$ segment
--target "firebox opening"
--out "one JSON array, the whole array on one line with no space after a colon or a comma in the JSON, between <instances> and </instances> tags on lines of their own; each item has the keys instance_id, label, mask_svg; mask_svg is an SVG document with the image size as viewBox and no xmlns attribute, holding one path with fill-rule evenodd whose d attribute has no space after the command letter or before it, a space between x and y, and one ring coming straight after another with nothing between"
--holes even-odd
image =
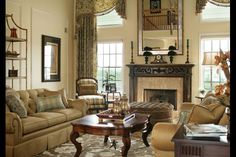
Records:
<instances>
[{"instance_id":1,"label":"firebox opening","mask_svg":"<svg viewBox=\"0 0 236 157\"><path fill-rule=\"evenodd\" d=\"M163 103L163 102L167 102L173 105L174 106L174 110L177 110L177 90L173 89L144 89L144 99L142 99L146 102L154 102L152 101Z\"/></svg>"}]
</instances>

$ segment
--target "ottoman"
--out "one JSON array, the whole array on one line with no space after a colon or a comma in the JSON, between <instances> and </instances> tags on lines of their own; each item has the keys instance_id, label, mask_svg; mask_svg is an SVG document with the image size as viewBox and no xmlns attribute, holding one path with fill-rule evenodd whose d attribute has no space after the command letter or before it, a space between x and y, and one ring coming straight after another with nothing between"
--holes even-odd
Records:
<instances>
[{"instance_id":1,"label":"ottoman","mask_svg":"<svg viewBox=\"0 0 236 157\"><path fill-rule=\"evenodd\" d=\"M152 125L153 125L158 122L172 122L172 112L174 108L174 106L173 105L169 103L151 102L131 102L133 103L129 103L131 111L132 112L141 113L150 114L151 116L151 117L150 121Z\"/></svg>"}]
</instances>

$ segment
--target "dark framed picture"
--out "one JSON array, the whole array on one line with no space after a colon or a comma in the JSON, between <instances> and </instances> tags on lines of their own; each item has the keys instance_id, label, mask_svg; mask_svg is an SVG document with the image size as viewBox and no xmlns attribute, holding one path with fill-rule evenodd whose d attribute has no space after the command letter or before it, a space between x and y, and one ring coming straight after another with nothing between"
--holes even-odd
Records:
<instances>
[{"instance_id":1,"label":"dark framed picture","mask_svg":"<svg viewBox=\"0 0 236 157\"><path fill-rule=\"evenodd\" d=\"M60 38L44 35L42 35L42 82L55 82L60 81L60 73L61 75L60 68L60 58L61 42Z\"/></svg>"},{"instance_id":2,"label":"dark framed picture","mask_svg":"<svg viewBox=\"0 0 236 157\"><path fill-rule=\"evenodd\" d=\"M110 83L110 92L116 92L116 83Z\"/></svg>"},{"instance_id":3,"label":"dark framed picture","mask_svg":"<svg viewBox=\"0 0 236 157\"><path fill-rule=\"evenodd\" d=\"M150 0L150 13L161 13L161 0Z\"/></svg>"}]
</instances>

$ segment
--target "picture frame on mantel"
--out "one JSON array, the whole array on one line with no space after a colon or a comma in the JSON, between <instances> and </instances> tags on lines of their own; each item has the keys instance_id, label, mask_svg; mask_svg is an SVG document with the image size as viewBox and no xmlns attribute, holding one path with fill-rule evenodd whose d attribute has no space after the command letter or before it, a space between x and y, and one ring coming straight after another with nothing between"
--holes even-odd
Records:
<instances>
[{"instance_id":1,"label":"picture frame on mantel","mask_svg":"<svg viewBox=\"0 0 236 157\"><path fill-rule=\"evenodd\" d=\"M42 82L59 82L61 79L61 73L60 63L61 57L60 59L61 49L61 40L60 38L44 35L42 35Z\"/></svg>"}]
</instances>

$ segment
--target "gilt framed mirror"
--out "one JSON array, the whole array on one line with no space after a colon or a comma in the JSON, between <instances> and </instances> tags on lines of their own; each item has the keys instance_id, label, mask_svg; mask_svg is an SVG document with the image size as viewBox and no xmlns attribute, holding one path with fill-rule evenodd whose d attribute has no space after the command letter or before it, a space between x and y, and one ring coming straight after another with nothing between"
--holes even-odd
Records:
<instances>
[{"instance_id":1,"label":"gilt framed mirror","mask_svg":"<svg viewBox=\"0 0 236 157\"><path fill-rule=\"evenodd\" d=\"M169 50L169 46L173 46L176 47L176 51L177 55L183 55L183 0L138 0L138 39L138 55L143 55L144 47L148 47L152 48L152 54L155 55L159 54L163 55L167 55Z\"/></svg>"},{"instance_id":2,"label":"gilt framed mirror","mask_svg":"<svg viewBox=\"0 0 236 157\"><path fill-rule=\"evenodd\" d=\"M42 35L42 82L56 82L60 81L60 59L61 42L60 38L44 35Z\"/></svg>"}]
</instances>

